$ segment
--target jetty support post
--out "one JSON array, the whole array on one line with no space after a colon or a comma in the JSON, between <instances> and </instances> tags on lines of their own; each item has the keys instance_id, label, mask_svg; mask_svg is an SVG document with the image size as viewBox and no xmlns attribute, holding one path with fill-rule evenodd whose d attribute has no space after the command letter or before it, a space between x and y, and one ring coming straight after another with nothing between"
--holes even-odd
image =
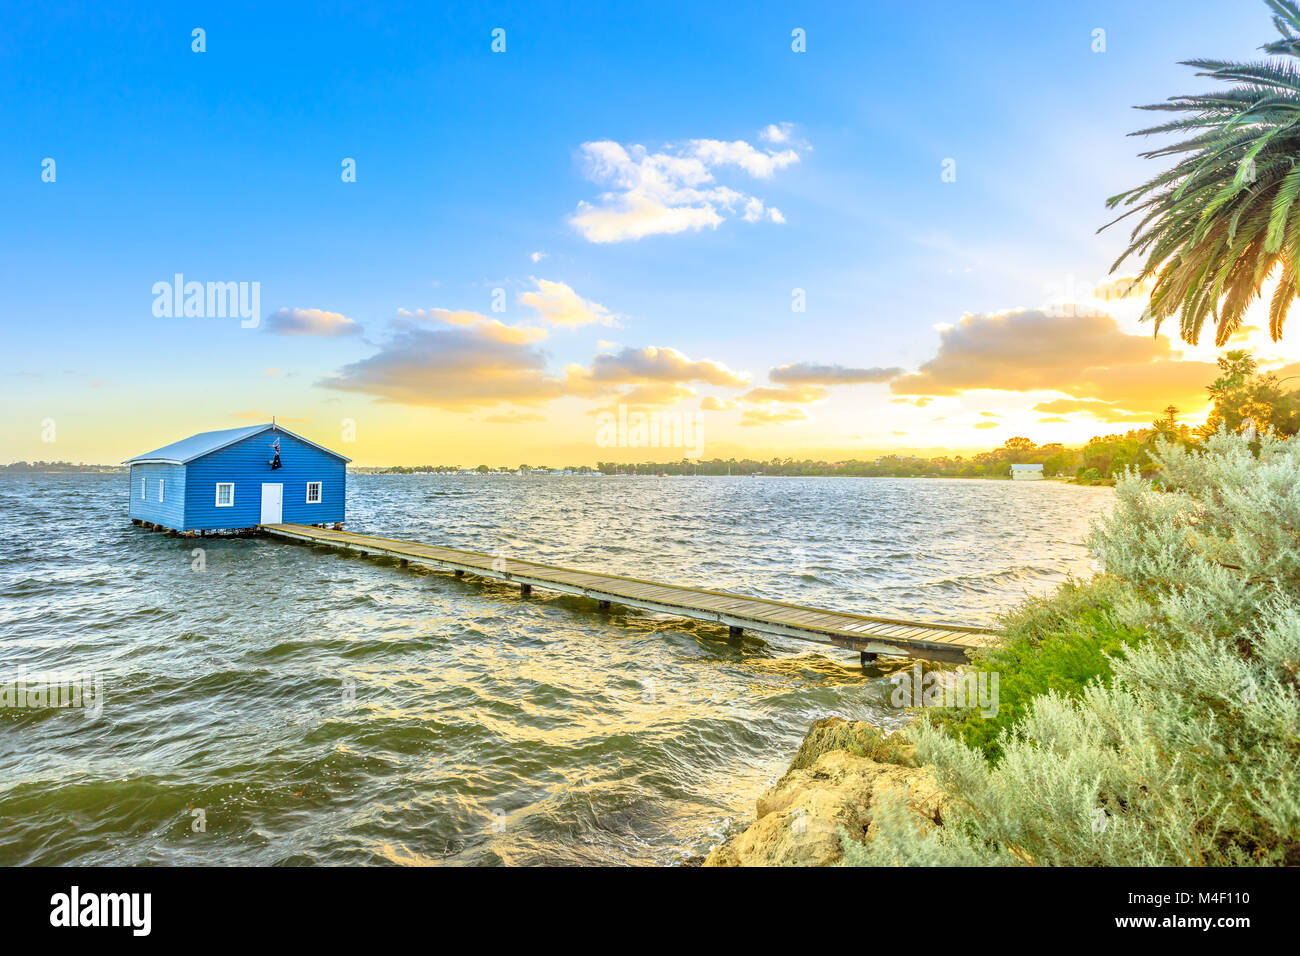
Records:
<instances>
[{"instance_id":1,"label":"jetty support post","mask_svg":"<svg viewBox=\"0 0 1300 956\"><path fill-rule=\"evenodd\" d=\"M729 637L732 639L740 639L743 635L744 630L743 627L731 625L729 627Z\"/></svg>"},{"instance_id":2,"label":"jetty support post","mask_svg":"<svg viewBox=\"0 0 1300 956\"><path fill-rule=\"evenodd\" d=\"M606 611L610 610L611 606L611 602L608 600L598 600L598 609L601 611Z\"/></svg>"},{"instance_id":3,"label":"jetty support post","mask_svg":"<svg viewBox=\"0 0 1300 956\"><path fill-rule=\"evenodd\" d=\"M454 573L455 577L459 578L463 578L465 574L465 571L461 569L455 569Z\"/></svg>"},{"instance_id":4,"label":"jetty support post","mask_svg":"<svg viewBox=\"0 0 1300 956\"><path fill-rule=\"evenodd\" d=\"M860 652L860 662L861 666L866 667L874 663L878 658L878 653L864 650Z\"/></svg>"},{"instance_id":5,"label":"jetty support post","mask_svg":"<svg viewBox=\"0 0 1300 956\"><path fill-rule=\"evenodd\" d=\"M525 583L521 583L520 586L521 596L526 597L530 596L532 591L532 585Z\"/></svg>"}]
</instances>

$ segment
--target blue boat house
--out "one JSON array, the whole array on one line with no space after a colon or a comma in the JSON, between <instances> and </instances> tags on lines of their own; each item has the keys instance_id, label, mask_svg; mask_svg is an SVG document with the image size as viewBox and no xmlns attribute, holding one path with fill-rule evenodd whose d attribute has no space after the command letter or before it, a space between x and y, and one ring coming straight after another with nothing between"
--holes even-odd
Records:
<instances>
[{"instance_id":1,"label":"blue boat house","mask_svg":"<svg viewBox=\"0 0 1300 956\"><path fill-rule=\"evenodd\" d=\"M273 423L200 433L127 460L130 470L129 518L136 524L188 534L221 531L250 531L262 525L293 523L310 525L341 524L345 517L346 465L351 460Z\"/></svg>"}]
</instances>

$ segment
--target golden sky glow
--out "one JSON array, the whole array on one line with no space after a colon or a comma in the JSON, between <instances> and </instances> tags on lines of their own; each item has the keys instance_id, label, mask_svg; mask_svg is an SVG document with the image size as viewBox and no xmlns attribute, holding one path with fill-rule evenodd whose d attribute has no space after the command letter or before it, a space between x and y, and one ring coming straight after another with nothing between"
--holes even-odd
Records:
<instances>
[{"instance_id":1,"label":"golden sky glow","mask_svg":"<svg viewBox=\"0 0 1300 956\"><path fill-rule=\"evenodd\" d=\"M530 320L508 322L479 313L439 309L400 312L370 355L315 380L261 362L247 406L219 410L185 396L164 406L123 405L115 391L91 384L84 392L114 407L113 426L80 430L78 411L49 416L64 421L53 448L16 433L10 437L21 457L109 462L195 431L267 420L274 414L283 425L348 454L358 464L561 465L680 458L696 450L704 457L869 457L898 450L925 453L986 449L1018 434L1044 442L1080 443L1092 436L1144 426L1172 402L1189 422L1201 422L1208 408L1204 388L1215 376L1213 346L1187 346L1138 322L1146 292L1117 298L1114 285L1100 284L1096 296L988 314L968 314L936 330L932 355L912 369L838 364L825 355L792 354L789 362L763 370L732 369L724 356L690 357L669 346L631 347L610 342L589 361L556 369L545 351L555 328L605 320L611 313L560 283L536 282ZM598 439L597 416L619 410L656 416L655 423L687 424L692 447L635 444L621 447ZM1258 304L1231 346L1252 348L1266 366L1291 372L1300 348L1268 341ZM306 311L282 318L298 336L317 322L331 338L349 326L345 316Z\"/></svg>"}]
</instances>

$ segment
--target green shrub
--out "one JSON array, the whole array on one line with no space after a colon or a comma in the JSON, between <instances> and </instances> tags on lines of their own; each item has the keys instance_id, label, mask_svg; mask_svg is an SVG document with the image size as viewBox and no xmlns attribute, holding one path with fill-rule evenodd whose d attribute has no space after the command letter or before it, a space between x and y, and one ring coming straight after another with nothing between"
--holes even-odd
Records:
<instances>
[{"instance_id":1,"label":"green shrub","mask_svg":"<svg viewBox=\"0 0 1300 956\"><path fill-rule=\"evenodd\" d=\"M1033 699L1000 740L1002 754L996 763L945 728L923 720L908 727L919 760L929 763L949 797L942 825L928 825L897 796L880 798L872 813L879 835L866 845L846 845L846 864L1201 865L1300 864L1300 510L1300 444L1265 436L1256 447L1222 430L1197 450L1161 443L1153 455L1161 469L1164 492L1132 473L1119 478L1115 511L1097 525L1089 543L1110 576L1123 583L1108 613L1115 622L1148 635L1111 660L1112 680L1088 682L1075 697L1051 689Z\"/></svg>"},{"instance_id":2,"label":"green shrub","mask_svg":"<svg viewBox=\"0 0 1300 956\"><path fill-rule=\"evenodd\" d=\"M969 669L998 675L998 711L987 718L976 708L925 709L924 716L996 762L1001 755L1000 736L1023 719L1035 697L1050 691L1076 699L1089 682L1109 683L1112 672L1110 659L1141 640L1145 632L1115 620L1114 605L1126 589L1118 580L1103 575L1083 584L1070 582L1049 597L1029 600L1004 620L1001 643L981 653Z\"/></svg>"}]
</instances>

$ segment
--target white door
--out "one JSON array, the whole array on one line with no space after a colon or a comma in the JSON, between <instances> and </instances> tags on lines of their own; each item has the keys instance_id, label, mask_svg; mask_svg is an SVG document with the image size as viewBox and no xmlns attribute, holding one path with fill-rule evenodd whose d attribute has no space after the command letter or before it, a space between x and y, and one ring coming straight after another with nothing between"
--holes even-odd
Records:
<instances>
[{"instance_id":1,"label":"white door","mask_svg":"<svg viewBox=\"0 0 1300 956\"><path fill-rule=\"evenodd\" d=\"M261 487L261 514L260 523L264 525L271 524L278 524L282 522L283 483L263 483Z\"/></svg>"}]
</instances>

